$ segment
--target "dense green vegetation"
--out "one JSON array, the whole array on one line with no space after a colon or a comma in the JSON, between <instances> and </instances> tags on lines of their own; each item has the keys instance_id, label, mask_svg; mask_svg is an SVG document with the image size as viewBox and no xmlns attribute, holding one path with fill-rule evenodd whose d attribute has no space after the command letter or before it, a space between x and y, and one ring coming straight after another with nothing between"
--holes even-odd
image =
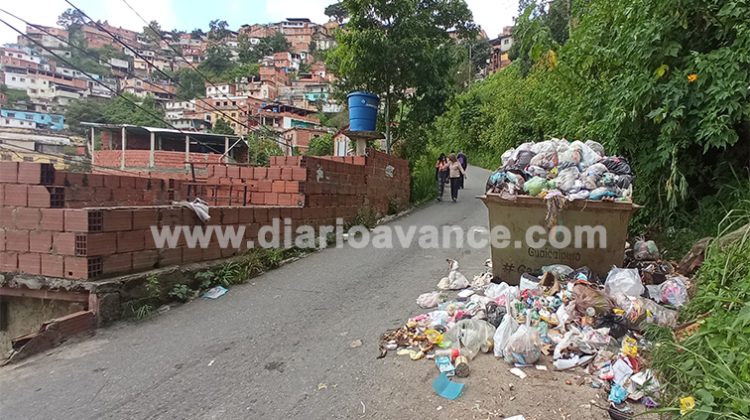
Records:
<instances>
[{"instance_id":1,"label":"dense green vegetation","mask_svg":"<svg viewBox=\"0 0 750 420\"><path fill-rule=\"evenodd\" d=\"M105 100L94 98L87 98L74 101L66 108L65 119L71 130L84 134L87 128L81 126L80 122L88 122L141 125L153 127L166 127L164 120L164 112L153 97L139 98L127 92L110 100Z\"/></svg>"},{"instance_id":2,"label":"dense green vegetation","mask_svg":"<svg viewBox=\"0 0 750 420\"><path fill-rule=\"evenodd\" d=\"M314 156L324 156L333 154L333 137L330 133L322 136L314 138L310 142L309 147L307 151L307 155Z\"/></svg>"},{"instance_id":3,"label":"dense green vegetation","mask_svg":"<svg viewBox=\"0 0 750 420\"><path fill-rule=\"evenodd\" d=\"M636 170L636 200L647 207L638 213L635 224L641 230L663 230L667 224L676 228L693 223L692 217L706 197L712 197L721 187L746 179L747 164L750 159L750 107L748 86L750 82L750 9L744 1L702 0L632 1L596 0L574 2L572 22L564 13L531 2L517 21L512 65L454 98L447 112L438 119L429 137L434 148L467 150L474 163L497 168L502 151L528 140L541 140L551 137L598 139L611 153L628 157Z\"/></svg>"},{"instance_id":4,"label":"dense green vegetation","mask_svg":"<svg viewBox=\"0 0 750 420\"><path fill-rule=\"evenodd\" d=\"M747 224L750 220L750 194L744 190L745 201L739 204L745 209L731 212L725 221L718 236L734 231L738 226L745 225L731 243L716 241L708 252L707 258L695 279L697 283L697 293L681 312L682 320L688 322L700 319L700 329L693 335L681 341L675 339L670 330L655 328L649 331L650 339L660 342L653 351L653 365L658 371L666 392L664 403L672 407L678 407L680 397L694 396L697 408L688 414L689 418L702 420L715 418L750 419L750 329L750 231ZM677 408L668 408L664 411L677 411Z\"/></svg>"}]
</instances>

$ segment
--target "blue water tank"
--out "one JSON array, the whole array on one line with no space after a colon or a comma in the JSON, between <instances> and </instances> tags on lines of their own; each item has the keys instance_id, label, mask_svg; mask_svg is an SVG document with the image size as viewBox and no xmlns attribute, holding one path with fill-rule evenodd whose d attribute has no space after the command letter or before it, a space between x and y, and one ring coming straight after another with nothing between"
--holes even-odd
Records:
<instances>
[{"instance_id":1,"label":"blue water tank","mask_svg":"<svg viewBox=\"0 0 750 420\"><path fill-rule=\"evenodd\" d=\"M377 96L368 92L358 91L347 94L349 113L350 131L375 131L376 127L377 114L379 101Z\"/></svg>"}]
</instances>

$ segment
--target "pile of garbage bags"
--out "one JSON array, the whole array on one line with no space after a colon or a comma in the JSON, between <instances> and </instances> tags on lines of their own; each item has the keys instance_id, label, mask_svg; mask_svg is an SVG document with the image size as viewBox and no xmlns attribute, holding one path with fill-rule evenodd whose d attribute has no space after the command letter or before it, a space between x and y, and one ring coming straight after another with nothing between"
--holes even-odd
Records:
<instances>
[{"instance_id":1,"label":"pile of garbage bags","mask_svg":"<svg viewBox=\"0 0 750 420\"><path fill-rule=\"evenodd\" d=\"M556 197L566 197L569 201L585 199L596 201L605 199L624 201L629 201L632 196L632 186L634 175L628 162L620 157L607 157L601 144L591 140L584 142L553 139L537 143L527 142L502 154L502 166L489 177L486 188L487 192L497 193L506 198L511 199L520 194L549 199Z\"/></svg>"},{"instance_id":2,"label":"pile of garbage bags","mask_svg":"<svg viewBox=\"0 0 750 420\"><path fill-rule=\"evenodd\" d=\"M434 359L441 375L453 375L460 363L462 373L468 375L468 363L482 353L491 353L500 360L521 369L548 361L557 371L583 367L590 376L589 383L596 388L605 388L614 410L627 410L626 400L639 401L648 407L658 407L659 384L652 371L644 367L639 350L650 345L643 337L642 333L647 324L656 324L673 328L677 326L677 308L687 301L688 278L667 270L660 284L643 284L644 272L639 268L612 268L606 277L601 279L587 267L574 268L563 265L545 266L539 276L524 274L518 285L510 285L492 277L489 270L476 276L470 284L458 270L458 262L449 259L448 277L440 280L440 290L423 294L417 300L418 306L431 310L411 318L400 328L388 331L382 335L380 343L381 358L394 349L399 355L409 355L413 360ZM455 279L461 279L462 289L450 291L448 286L457 285ZM643 263L644 270L653 267Z\"/></svg>"}]
</instances>

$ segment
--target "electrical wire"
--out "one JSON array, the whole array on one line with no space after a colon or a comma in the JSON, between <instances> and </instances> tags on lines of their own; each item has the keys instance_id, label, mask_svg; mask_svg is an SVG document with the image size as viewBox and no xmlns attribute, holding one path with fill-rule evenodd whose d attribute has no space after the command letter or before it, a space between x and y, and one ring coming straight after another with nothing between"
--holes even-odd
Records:
<instances>
[{"instance_id":1,"label":"electrical wire","mask_svg":"<svg viewBox=\"0 0 750 420\"><path fill-rule=\"evenodd\" d=\"M101 81L95 78L90 74L74 65L51 50L18 29L3 19L0 19L0 23L4 24L17 33L30 41L40 48L46 51L61 62L78 71L102 86L113 94L120 97L129 103L151 116L164 123L171 128L190 138L190 132L186 132L176 127L172 124L165 120L159 115L135 102L121 93L116 91ZM219 154L222 154L218 150L193 137L192 139L201 145Z\"/></svg>"},{"instance_id":2,"label":"electrical wire","mask_svg":"<svg viewBox=\"0 0 750 420\"><path fill-rule=\"evenodd\" d=\"M98 60L98 57L93 54L85 49L72 43L68 41L63 38L53 34L47 31L42 27L38 25L33 24L26 20L17 16L5 10L0 8L0 12L2 12L24 23L29 26L33 27L65 44L90 57ZM146 80L138 77L134 75L130 75L135 79L145 83L153 83ZM241 141L241 135L239 140L233 144L232 148ZM221 112L221 111L216 108L212 108L215 110ZM228 150L223 153L227 154ZM207 147L210 146L203 144ZM151 63L148 64L152 65Z\"/></svg>"},{"instance_id":3,"label":"electrical wire","mask_svg":"<svg viewBox=\"0 0 750 420\"><path fill-rule=\"evenodd\" d=\"M145 57L129 45L125 43L100 24L94 20L69 0L64 1L78 11L100 30L108 34L115 41L127 49L137 57L147 63L151 68L155 69L161 74L179 86L183 87L180 83L162 70L157 67ZM221 93L217 86L201 72L195 67L164 38L159 32L152 28L148 22L128 4L126 4L129 8L134 11L139 18L155 33L198 74L207 82L217 90L217 92ZM246 124L226 114L222 111L210 105L213 110L220 112L228 119L245 128L249 131L256 131ZM278 137L265 137L276 142L283 146L288 147L288 143L277 140ZM225 99L230 100L230 98L222 94ZM249 119L254 116L248 115ZM257 122L261 122L256 119Z\"/></svg>"},{"instance_id":4,"label":"electrical wire","mask_svg":"<svg viewBox=\"0 0 750 420\"><path fill-rule=\"evenodd\" d=\"M189 62L182 52L173 46L160 31L154 29L148 21L131 5L126 0L122 0L125 5L154 33L176 54L187 64L211 86L225 99L230 100L230 98L221 92L219 88L202 72L193 63ZM259 127L265 128L266 131L273 132L273 131L262 125L260 119L250 114L247 116L259 123Z\"/></svg>"}]
</instances>

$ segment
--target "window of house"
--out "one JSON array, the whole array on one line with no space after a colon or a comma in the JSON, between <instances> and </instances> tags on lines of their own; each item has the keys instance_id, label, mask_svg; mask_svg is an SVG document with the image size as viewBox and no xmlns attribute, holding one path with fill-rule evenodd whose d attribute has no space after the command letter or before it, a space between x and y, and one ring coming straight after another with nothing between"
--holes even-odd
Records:
<instances>
[{"instance_id":1,"label":"window of house","mask_svg":"<svg viewBox=\"0 0 750 420\"><path fill-rule=\"evenodd\" d=\"M19 81L21 82L25 82L25 78L20 78Z\"/></svg>"},{"instance_id":2,"label":"window of house","mask_svg":"<svg viewBox=\"0 0 750 420\"><path fill-rule=\"evenodd\" d=\"M23 160L26 162L33 162L33 157L29 156L25 156L24 158L23 156Z\"/></svg>"},{"instance_id":3,"label":"window of house","mask_svg":"<svg viewBox=\"0 0 750 420\"><path fill-rule=\"evenodd\" d=\"M236 101L232 101L232 105L235 106L236 106Z\"/></svg>"}]
</instances>

